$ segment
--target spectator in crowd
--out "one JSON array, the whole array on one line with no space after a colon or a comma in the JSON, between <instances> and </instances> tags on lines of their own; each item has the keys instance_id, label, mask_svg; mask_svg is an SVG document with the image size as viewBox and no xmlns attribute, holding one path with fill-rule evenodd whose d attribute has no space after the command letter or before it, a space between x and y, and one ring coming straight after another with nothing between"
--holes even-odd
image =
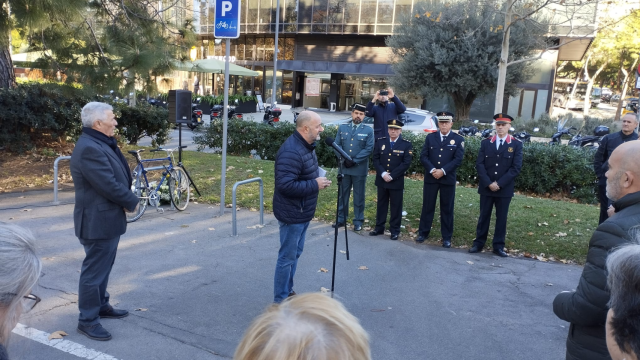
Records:
<instances>
[{"instance_id":1,"label":"spectator in crowd","mask_svg":"<svg viewBox=\"0 0 640 360\"><path fill-rule=\"evenodd\" d=\"M310 293L296 296L278 305L273 305L255 320L248 329L235 352L234 360L371 360L368 336L356 317L349 313L340 302L322 294L316 293Z\"/></svg>"},{"instance_id":2,"label":"spectator in crowd","mask_svg":"<svg viewBox=\"0 0 640 360\"><path fill-rule=\"evenodd\" d=\"M640 151L640 141L632 141L619 145L610 156L608 170L605 175L607 179L606 192L608 198L613 200L616 215L609 218L597 227L590 240L586 262L576 290L572 292L563 292L557 295L553 303L554 313L561 319L570 323L566 346L566 360L609 359L609 353L607 349L605 325L608 311L609 291L606 286L607 278L605 264L609 251L631 241L630 230L640 224L640 159L637 155Z\"/></svg>"},{"instance_id":3,"label":"spectator in crowd","mask_svg":"<svg viewBox=\"0 0 640 360\"><path fill-rule=\"evenodd\" d=\"M81 117L83 126L81 135L76 144L70 160L70 169L75 189L74 226L76 235L83 246L86 256L82 264L79 283L78 302L79 314L78 332L94 340L105 341L111 339L111 334L101 326L100 320L104 318L118 319L128 316L128 311L115 309L110 305L107 287L111 270L115 261L117 249L121 235L125 233L127 225L125 211L135 211L140 200L131 192L132 177L126 160L117 145L117 141L113 136L117 122L110 105L98 102L90 102L83 107Z\"/></svg>"},{"instance_id":4,"label":"spectator in crowd","mask_svg":"<svg viewBox=\"0 0 640 360\"><path fill-rule=\"evenodd\" d=\"M366 105L366 116L374 118L374 135L376 143L381 138L389 136L387 124L391 120L398 119L398 116L406 111L406 107L395 95L392 89L389 88L377 91L373 99Z\"/></svg>"},{"instance_id":5,"label":"spectator in crowd","mask_svg":"<svg viewBox=\"0 0 640 360\"><path fill-rule=\"evenodd\" d=\"M374 136L372 128L362 124L364 117L365 106L361 104L354 104L352 110L352 121L346 124L340 125L336 136L335 143L339 146L351 157L353 161L346 160L342 172L344 176L341 187L340 202L338 205L338 220L337 224L333 224L333 228L344 226L348 217L349 199L352 187L353 185L353 192L354 220L353 218L354 231L361 231L364 220L365 192L366 180L369 168L369 158L373 150L374 142Z\"/></svg>"},{"instance_id":6,"label":"spectator in crowd","mask_svg":"<svg viewBox=\"0 0 640 360\"><path fill-rule=\"evenodd\" d=\"M29 231L19 226L0 223L0 360L8 360L6 349L11 332L18 322L20 316L23 312L31 310L41 300L36 295L31 293L32 288L37 284L41 271L41 262L36 253L33 236Z\"/></svg>"},{"instance_id":7,"label":"spectator in crowd","mask_svg":"<svg viewBox=\"0 0 640 360\"><path fill-rule=\"evenodd\" d=\"M440 131L427 135L419 158L424 168L423 201L418 234L417 243L422 243L429 237L435 212L436 200L440 192L440 207L441 233L443 240L443 247L450 248L453 231L454 209L456 181L456 170L461 165L464 155L464 138L451 130L454 115L449 112L438 112L437 117Z\"/></svg>"},{"instance_id":8,"label":"spectator in crowd","mask_svg":"<svg viewBox=\"0 0 640 360\"><path fill-rule=\"evenodd\" d=\"M622 117L622 131L607 135L603 137L594 157L594 169L598 178L598 184L600 208L599 224L603 223L608 217L607 211L610 206L610 201L606 194L606 179L605 174L608 168L608 160L617 146L628 141L638 140L638 134L634 131L638 125L635 114L628 113Z\"/></svg>"},{"instance_id":9,"label":"spectator in crowd","mask_svg":"<svg viewBox=\"0 0 640 360\"><path fill-rule=\"evenodd\" d=\"M606 322L606 341L609 352L613 360L637 360L640 353L640 246L637 242L638 236L637 230L634 237L635 243L620 248L608 255L606 265L608 274L607 283L610 293L609 309Z\"/></svg>"},{"instance_id":10,"label":"spectator in crowd","mask_svg":"<svg viewBox=\"0 0 640 360\"><path fill-rule=\"evenodd\" d=\"M302 111L298 117L296 125L296 130L281 146L277 153L275 163L275 184L273 200L273 212L279 224L280 244L274 279L274 302L279 303L289 296L295 295L293 280L296 271L298 259L302 255L307 228L315 213L319 190L331 186L331 181L323 176L319 176L319 169L315 149L315 142L320 139L320 134L324 131L319 114L311 111Z\"/></svg>"}]
</instances>

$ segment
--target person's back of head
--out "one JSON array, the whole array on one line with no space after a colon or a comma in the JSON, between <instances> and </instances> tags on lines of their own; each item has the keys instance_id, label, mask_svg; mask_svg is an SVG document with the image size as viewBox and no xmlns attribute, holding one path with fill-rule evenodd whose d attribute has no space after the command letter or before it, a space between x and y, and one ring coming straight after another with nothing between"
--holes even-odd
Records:
<instances>
[{"instance_id":1,"label":"person's back of head","mask_svg":"<svg viewBox=\"0 0 640 360\"><path fill-rule=\"evenodd\" d=\"M340 302L318 293L312 293L293 296L280 304L272 306L255 320L245 334L234 355L234 360L366 360L371 359L368 336L356 318L348 312Z\"/></svg>"},{"instance_id":2,"label":"person's back of head","mask_svg":"<svg viewBox=\"0 0 640 360\"><path fill-rule=\"evenodd\" d=\"M41 272L41 263L35 252L34 240L32 234L27 230L19 226L0 223L0 344L6 345L11 331L17 323L24 306L23 297L30 294L31 289L36 284Z\"/></svg>"}]
</instances>

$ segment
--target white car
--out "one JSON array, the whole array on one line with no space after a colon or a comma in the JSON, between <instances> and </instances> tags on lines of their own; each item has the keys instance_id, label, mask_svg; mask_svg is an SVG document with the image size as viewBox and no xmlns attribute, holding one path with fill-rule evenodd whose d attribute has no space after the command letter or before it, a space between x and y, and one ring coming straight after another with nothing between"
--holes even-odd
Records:
<instances>
[{"instance_id":1,"label":"white car","mask_svg":"<svg viewBox=\"0 0 640 360\"><path fill-rule=\"evenodd\" d=\"M437 114L420 109L408 108L404 113L399 115L399 120L404 123L402 130L405 132L410 131L416 134L429 134L438 131L437 122L435 116ZM346 124L351 121L351 117L346 118L346 119L335 121L325 124L328 125L338 126L342 124ZM374 119L371 117L365 117L362 123L373 128Z\"/></svg>"}]
</instances>

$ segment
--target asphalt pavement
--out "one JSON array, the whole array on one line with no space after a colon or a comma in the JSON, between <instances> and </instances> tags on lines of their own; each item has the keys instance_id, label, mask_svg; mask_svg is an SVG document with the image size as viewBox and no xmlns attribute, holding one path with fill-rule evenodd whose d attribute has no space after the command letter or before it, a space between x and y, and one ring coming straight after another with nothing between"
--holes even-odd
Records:
<instances>
[{"instance_id":1,"label":"asphalt pavement","mask_svg":"<svg viewBox=\"0 0 640 360\"><path fill-rule=\"evenodd\" d=\"M52 206L52 189L0 194L0 221L21 225L33 230L44 266L40 284L32 291L43 299L33 311L22 316L19 327L11 338L8 349L12 359L38 360L79 359L229 359L251 321L271 303L273 296L273 276L279 243L277 220L270 214L265 214L265 227L259 226L259 212L242 209L237 212L239 237L232 236L230 208L220 217L219 206L193 203L183 212L167 210L162 214L151 207L137 222L129 224L127 232L121 239L109 286L112 304L132 312L127 318L116 320L106 319L101 322L114 336L109 342L93 341L77 333L77 293L79 273L84 254L73 230L73 188L66 186L60 195L61 205ZM491 359L562 359L564 355L568 324L556 318L552 311L552 300L558 292L575 288L582 270L579 266L512 258L500 258L488 253L470 254L463 250L416 244L411 241L392 241L386 236L373 237L348 231L350 261L345 260L344 229L339 235L335 295L360 321L369 334L374 359ZM295 281L295 292L316 292L331 286L334 231L328 223L312 222L308 230L305 250L300 259ZM47 335L60 330L69 334L62 340L48 340Z\"/></svg>"}]
</instances>

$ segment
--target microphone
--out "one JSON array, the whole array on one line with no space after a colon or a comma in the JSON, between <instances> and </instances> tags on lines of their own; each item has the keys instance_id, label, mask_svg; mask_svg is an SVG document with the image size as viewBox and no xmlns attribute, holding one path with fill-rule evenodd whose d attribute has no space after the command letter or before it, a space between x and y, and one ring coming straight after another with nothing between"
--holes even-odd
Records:
<instances>
[{"instance_id":1,"label":"microphone","mask_svg":"<svg viewBox=\"0 0 640 360\"><path fill-rule=\"evenodd\" d=\"M325 143L330 146L331 146L346 160L353 162L352 158L338 145L335 142L333 138L329 137L325 138Z\"/></svg>"}]
</instances>

